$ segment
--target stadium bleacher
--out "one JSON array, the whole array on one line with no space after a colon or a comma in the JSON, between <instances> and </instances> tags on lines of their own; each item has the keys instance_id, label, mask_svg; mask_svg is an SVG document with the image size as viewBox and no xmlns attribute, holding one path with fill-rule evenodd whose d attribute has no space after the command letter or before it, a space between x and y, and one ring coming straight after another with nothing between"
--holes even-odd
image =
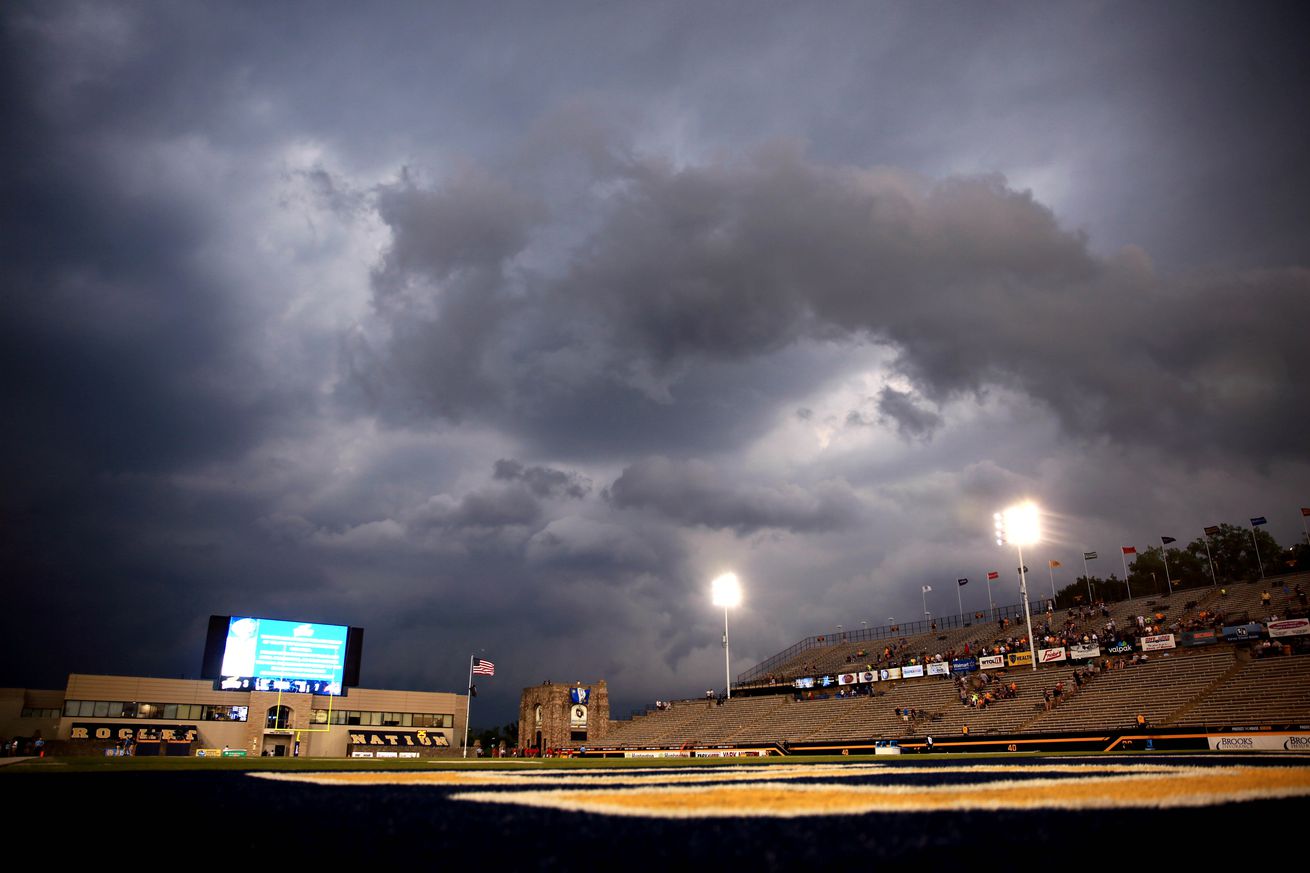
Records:
<instances>
[{"instance_id":1,"label":"stadium bleacher","mask_svg":"<svg viewBox=\"0 0 1310 873\"><path fill-rule=\"evenodd\" d=\"M1248 648L1225 644L1097 659L1098 669L1079 689L1071 679L1085 665L1068 662L996 672L993 684L983 686L976 673L968 681L994 693L990 705L974 708L961 702L958 679L945 675L872 683L853 696L836 697L837 687L799 693L791 686L794 679L932 659L937 656L973 654L1003 638L1025 634L1021 619L1004 627L976 616L961 617L941 630L919 627L915 633L899 635L888 627L851 637L812 637L743 674L754 679L739 686L748 692L723 701L688 699L626 721L613 721L604 745L625 748L690 746L852 742L925 736L1016 734L1133 728L1140 713L1150 726L1209 727L1248 724L1310 724L1310 655L1253 658ZM1120 630L1135 628L1137 615L1165 630L1211 623L1217 611L1232 621L1304 613L1295 593L1296 585L1310 586L1310 573L1257 582L1176 590L1171 596L1155 593L1107 605L1106 610L1033 612L1035 631L1049 620L1054 633L1102 635L1111 618ZM1048 707L1043 694L1062 680L1066 692ZM999 690L1014 682L1017 696L1005 700ZM1268 607L1260 599L1265 589L1272 595ZM888 646L896 647L892 659L883 658Z\"/></svg>"}]
</instances>

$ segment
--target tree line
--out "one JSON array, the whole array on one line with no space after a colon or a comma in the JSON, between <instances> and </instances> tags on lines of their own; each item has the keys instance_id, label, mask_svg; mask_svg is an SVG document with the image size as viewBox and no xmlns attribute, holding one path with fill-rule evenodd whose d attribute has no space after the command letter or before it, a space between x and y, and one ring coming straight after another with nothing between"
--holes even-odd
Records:
<instances>
[{"instance_id":1,"label":"tree line","mask_svg":"<svg viewBox=\"0 0 1310 873\"><path fill-rule=\"evenodd\" d=\"M1310 545L1303 542L1285 550L1261 527L1256 527L1253 541L1251 528L1221 523L1216 534L1196 539L1182 548L1155 546L1139 551L1129 566L1127 582L1112 572L1108 577L1090 576L1093 599L1111 601L1127 599L1129 587L1135 596L1167 593L1170 579L1174 589L1202 588L1214 584L1221 586L1261 579L1261 563L1265 576L1310 570ZM1080 575L1076 580L1057 592L1056 603L1059 608L1066 608L1087 602L1089 577ZM1106 555L1099 560L1114 560L1114 555ZM1168 577L1165 565L1168 561Z\"/></svg>"}]
</instances>

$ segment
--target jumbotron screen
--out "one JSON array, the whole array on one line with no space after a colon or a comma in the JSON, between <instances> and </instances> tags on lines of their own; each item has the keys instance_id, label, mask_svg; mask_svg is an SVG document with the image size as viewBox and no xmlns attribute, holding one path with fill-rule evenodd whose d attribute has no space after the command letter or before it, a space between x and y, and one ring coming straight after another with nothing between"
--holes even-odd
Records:
<instances>
[{"instance_id":1,"label":"jumbotron screen","mask_svg":"<svg viewBox=\"0 0 1310 873\"><path fill-rule=\"evenodd\" d=\"M344 685L358 683L358 647L363 635L361 629L338 625L244 616L216 616L211 619L204 674L218 680L218 687L227 690L277 690L306 693L341 694ZM221 660L216 666L214 662L221 651Z\"/></svg>"}]
</instances>

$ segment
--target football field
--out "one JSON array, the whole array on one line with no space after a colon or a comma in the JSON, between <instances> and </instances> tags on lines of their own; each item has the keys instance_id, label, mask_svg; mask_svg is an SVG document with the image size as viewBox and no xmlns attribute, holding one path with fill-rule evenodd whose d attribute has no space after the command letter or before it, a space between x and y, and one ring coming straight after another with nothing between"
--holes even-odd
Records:
<instances>
[{"instance_id":1,"label":"football field","mask_svg":"<svg viewBox=\"0 0 1310 873\"><path fill-rule=\"evenodd\" d=\"M1026 856L1079 858L1080 864L1252 858L1253 846L1262 845L1310 812L1310 760L1296 755L1156 756L977 758L954 756L713 765L547 767L491 761L439 769L266 770L192 768L63 770L55 763L0 775L7 797L27 799L26 810L46 810L33 829L47 839L66 840L69 834L134 842L178 834L209 857L233 848L309 847L337 859L467 861L511 869L560 869L598 860L635 869L668 863L750 863L755 869L786 869L840 861L971 860L974 866L1002 866Z\"/></svg>"}]
</instances>

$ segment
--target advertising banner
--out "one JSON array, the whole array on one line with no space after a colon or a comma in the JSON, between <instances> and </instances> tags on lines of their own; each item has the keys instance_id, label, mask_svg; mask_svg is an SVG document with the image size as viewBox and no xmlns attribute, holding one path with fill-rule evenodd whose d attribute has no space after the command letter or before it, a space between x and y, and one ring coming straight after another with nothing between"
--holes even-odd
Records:
<instances>
[{"instance_id":1,"label":"advertising banner","mask_svg":"<svg viewBox=\"0 0 1310 873\"><path fill-rule=\"evenodd\" d=\"M815 685L815 681L814 677L804 677L795 679L793 684L796 688L803 689L813 688Z\"/></svg>"},{"instance_id":2,"label":"advertising banner","mask_svg":"<svg viewBox=\"0 0 1310 873\"><path fill-rule=\"evenodd\" d=\"M1297 618L1271 622L1267 625L1268 633L1271 638L1310 635L1310 619L1304 618Z\"/></svg>"},{"instance_id":3,"label":"advertising banner","mask_svg":"<svg viewBox=\"0 0 1310 873\"><path fill-rule=\"evenodd\" d=\"M1140 641L1142 651L1155 651L1175 648L1175 640L1173 634L1161 634L1159 635L1151 635L1142 637Z\"/></svg>"},{"instance_id":4,"label":"advertising banner","mask_svg":"<svg viewBox=\"0 0 1310 873\"><path fill-rule=\"evenodd\" d=\"M910 665L904 667L902 670L902 678L919 678L924 676L924 665Z\"/></svg>"},{"instance_id":5,"label":"advertising banner","mask_svg":"<svg viewBox=\"0 0 1310 873\"><path fill-rule=\"evenodd\" d=\"M1067 658L1066 650L1063 646L1056 648L1052 648L1039 650L1039 663L1052 663L1065 661Z\"/></svg>"},{"instance_id":6,"label":"advertising banner","mask_svg":"<svg viewBox=\"0 0 1310 873\"><path fill-rule=\"evenodd\" d=\"M979 667L984 670L993 669L1001 669L1005 664L1005 657L1002 655L992 655L988 656L983 656L979 658Z\"/></svg>"},{"instance_id":7,"label":"advertising banner","mask_svg":"<svg viewBox=\"0 0 1310 873\"><path fill-rule=\"evenodd\" d=\"M897 680L901 678L901 668L897 667L890 668L880 669L879 674L881 681Z\"/></svg>"},{"instance_id":8,"label":"advertising banner","mask_svg":"<svg viewBox=\"0 0 1310 873\"><path fill-rule=\"evenodd\" d=\"M1228 752L1237 751L1292 751L1303 752L1310 751L1310 734L1282 734L1262 733L1258 734L1211 736L1209 740L1211 750Z\"/></svg>"},{"instance_id":9,"label":"advertising banner","mask_svg":"<svg viewBox=\"0 0 1310 873\"><path fill-rule=\"evenodd\" d=\"M1080 644L1069 647L1069 658L1072 660L1079 660L1100 657L1100 649L1098 645L1084 645Z\"/></svg>"},{"instance_id":10,"label":"advertising banner","mask_svg":"<svg viewBox=\"0 0 1310 873\"><path fill-rule=\"evenodd\" d=\"M928 675L948 675L950 671L950 665L944 662L934 662L927 665L926 671Z\"/></svg>"},{"instance_id":11,"label":"advertising banner","mask_svg":"<svg viewBox=\"0 0 1310 873\"><path fill-rule=\"evenodd\" d=\"M1206 630L1183 632L1179 638L1179 645L1186 647L1190 647L1214 644L1218 639L1216 632L1210 628Z\"/></svg>"},{"instance_id":12,"label":"advertising banner","mask_svg":"<svg viewBox=\"0 0 1310 873\"><path fill-rule=\"evenodd\" d=\"M973 658L958 658L951 661L951 671L954 673L963 673L976 671L978 667L977 659Z\"/></svg>"},{"instance_id":13,"label":"advertising banner","mask_svg":"<svg viewBox=\"0 0 1310 873\"><path fill-rule=\"evenodd\" d=\"M1128 641L1122 640L1108 647L1106 651L1111 654L1128 654L1132 652L1132 646Z\"/></svg>"},{"instance_id":14,"label":"advertising banner","mask_svg":"<svg viewBox=\"0 0 1310 873\"><path fill-rule=\"evenodd\" d=\"M864 671L858 674L858 681L862 683L871 683L877 681L877 674L873 671Z\"/></svg>"},{"instance_id":15,"label":"advertising banner","mask_svg":"<svg viewBox=\"0 0 1310 873\"><path fill-rule=\"evenodd\" d=\"M851 685L857 683L857 674L851 673L843 673L838 675L837 679L838 685Z\"/></svg>"},{"instance_id":16,"label":"advertising banner","mask_svg":"<svg viewBox=\"0 0 1310 873\"><path fill-rule=\"evenodd\" d=\"M1239 642L1259 639L1264 629L1262 624L1252 622L1243 625L1227 626L1223 627L1223 636L1227 641Z\"/></svg>"},{"instance_id":17,"label":"advertising banner","mask_svg":"<svg viewBox=\"0 0 1310 873\"><path fill-rule=\"evenodd\" d=\"M577 704L571 707L570 714L570 727L573 729L585 729L587 725L587 715L588 709L585 705Z\"/></svg>"},{"instance_id":18,"label":"advertising banner","mask_svg":"<svg viewBox=\"0 0 1310 873\"><path fill-rule=\"evenodd\" d=\"M1005 655L1007 666L1011 667L1024 666L1031 666L1032 662L1032 652L1016 652Z\"/></svg>"}]
</instances>

